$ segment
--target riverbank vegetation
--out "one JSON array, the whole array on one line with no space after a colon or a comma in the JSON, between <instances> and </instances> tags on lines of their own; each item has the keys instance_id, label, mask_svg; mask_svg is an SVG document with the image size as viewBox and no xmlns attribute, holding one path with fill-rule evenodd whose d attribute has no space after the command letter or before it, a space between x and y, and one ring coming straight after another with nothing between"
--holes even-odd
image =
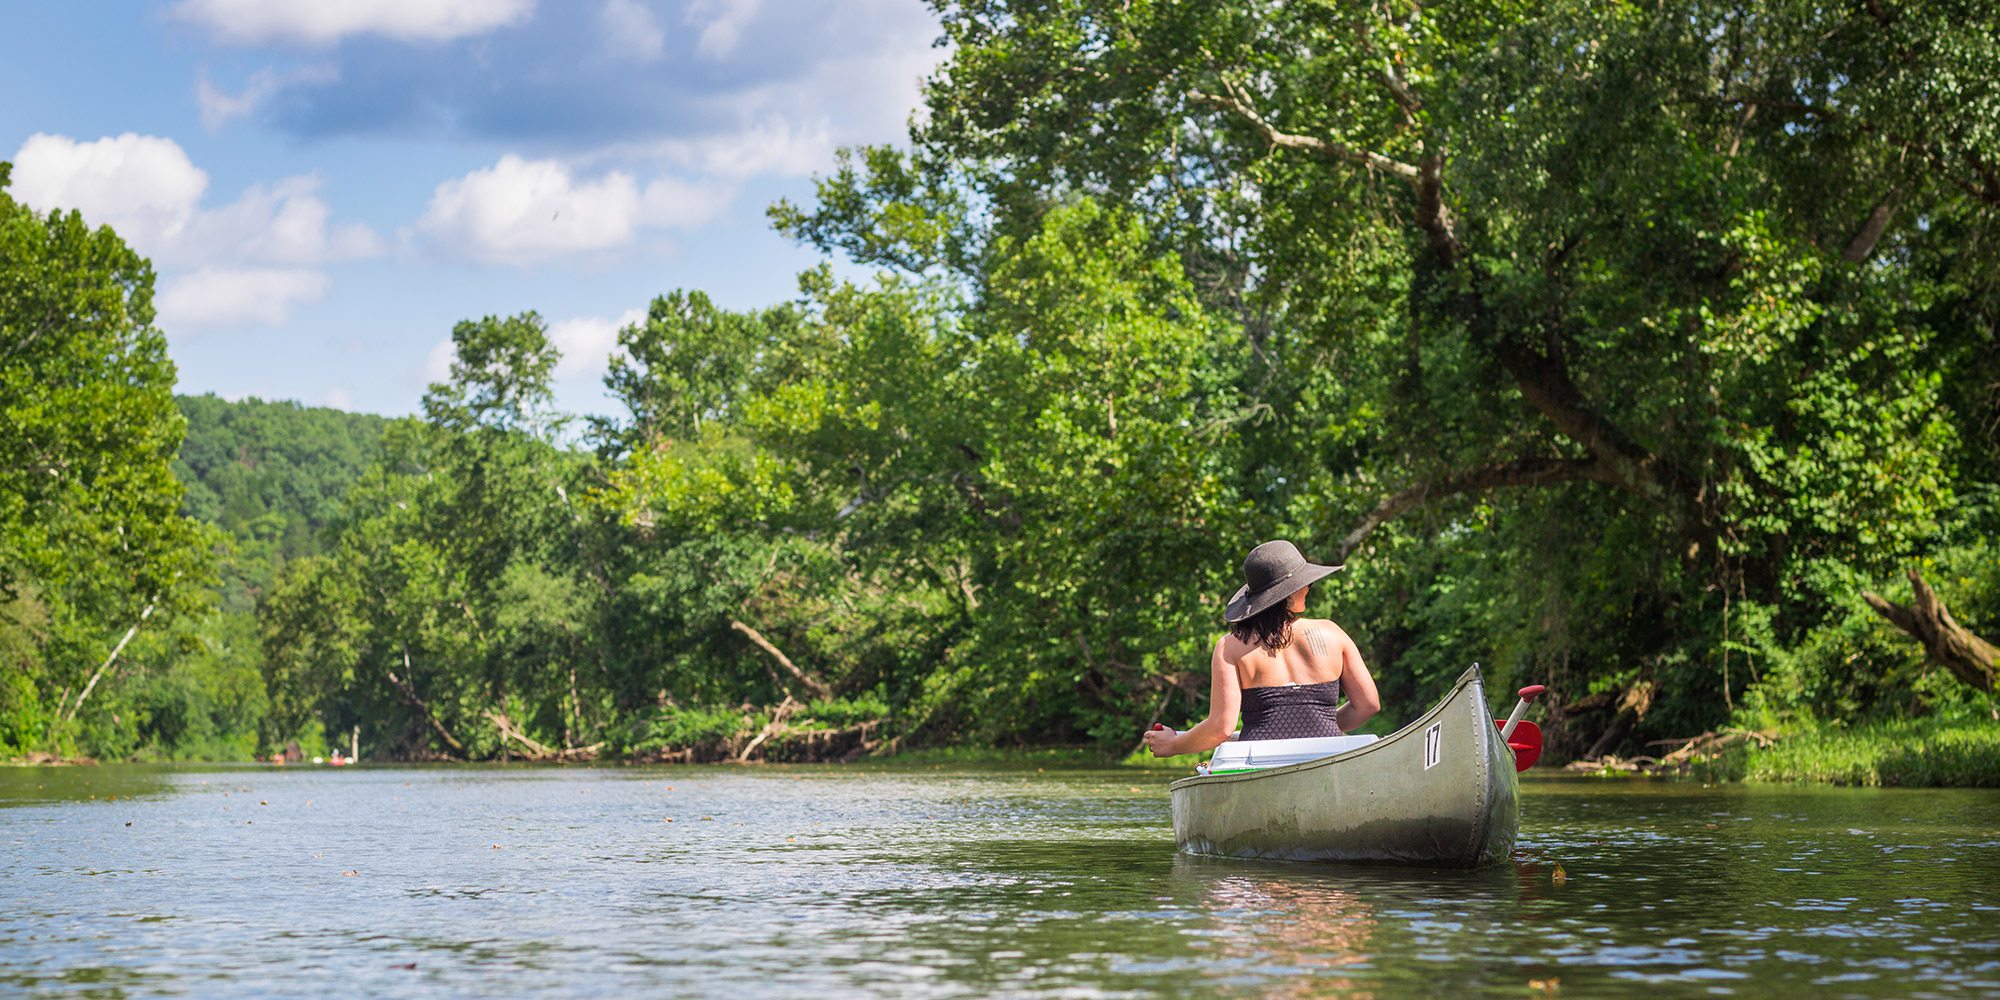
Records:
<instances>
[{"instance_id":1,"label":"riverbank vegetation","mask_svg":"<svg viewBox=\"0 0 2000 1000\"><path fill-rule=\"evenodd\" d=\"M847 151L810 202L772 208L782 233L877 272L863 281L810 270L793 301L736 312L695 291L666 292L619 339L607 415L558 413L549 390L557 355L535 314L466 320L453 331L455 362L415 417L365 425L302 411L237 419L218 401L171 401L172 368L150 314L150 270L107 230L0 201L5 216L0 643L0 750L226 755L361 739L368 754L406 758L836 759L906 747L1081 745L1122 756L1147 724L1200 717L1208 652L1243 551L1271 536L1348 565L1313 601L1363 642L1393 722L1414 717L1472 660L1498 688L1547 683L1549 759L1601 758L1712 730L1882 732L1953 746L1995 727L1993 638L2000 634L2000 41L2000 24L1978 5L1828 7L1762 2L1648 8L1581 3L1313 8L1293 5L941 4L951 57L930 81L908 145ZM1964 767L1850 763L1807 738L1780 743L1829 762L1768 765L1802 777L1872 772L1962 784ZM269 466L250 426L281 416L330 446Z\"/></svg>"},{"instance_id":2,"label":"riverbank vegetation","mask_svg":"<svg viewBox=\"0 0 2000 1000\"><path fill-rule=\"evenodd\" d=\"M1949 787L2000 787L2000 730L1989 719L1928 717L1877 722L1851 727L1828 727L1774 741L1767 746L1746 745L1726 753L1698 770L1703 776L1714 779L1772 782L1810 782L1860 786Z\"/></svg>"}]
</instances>

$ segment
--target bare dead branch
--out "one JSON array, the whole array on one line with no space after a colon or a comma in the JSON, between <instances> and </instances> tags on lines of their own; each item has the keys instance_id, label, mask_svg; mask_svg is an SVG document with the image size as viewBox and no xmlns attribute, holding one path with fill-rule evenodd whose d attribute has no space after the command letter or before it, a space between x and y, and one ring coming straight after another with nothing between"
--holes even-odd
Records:
<instances>
[{"instance_id":1,"label":"bare dead branch","mask_svg":"<svg viewBox=\"0 0 2000 1000\"><path fill-rule=\"evenodd\" d=\"M731 628L745 635L752 643L760 648L810 691L820 701L831 701L832 693L827 685L807 674L780 650L755 629L742 621L732 618L729 623Z\"/></svg>"},{"instance_id":2,"label":"bare dead branch","mask_svg":"<svg viewBox=\"0 0 2000 1000\"><path fill-rule=\"evenodd\" d=\"M126 632L102 664L95 670L85 686L79 693L75 702L63 717L65 721L74 719L93 689L112 667L120 654L155 608L155 603L149 602L142 611L138 619Z\"/></svg>"}]
</instances>

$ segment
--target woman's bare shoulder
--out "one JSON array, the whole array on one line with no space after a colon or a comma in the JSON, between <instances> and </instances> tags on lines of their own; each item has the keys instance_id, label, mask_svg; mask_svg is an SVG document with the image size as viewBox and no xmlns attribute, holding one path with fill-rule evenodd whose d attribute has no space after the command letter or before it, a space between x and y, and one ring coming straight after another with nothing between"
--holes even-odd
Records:
<instances>
[{"instance_id":1,"label":"woman's bare shoulder","mask_svg":"<svg viewBox=\"0 0 2000 1000\"><path fill-rule=\"evenodd\" d=\"M1325 619L1300 619L1295 622L1295 628L1301 632L1307 643L1317 651L1330 651L1334 646L1352 641L1345 631L1333 621Z\"/></svg>"}]
</instances>

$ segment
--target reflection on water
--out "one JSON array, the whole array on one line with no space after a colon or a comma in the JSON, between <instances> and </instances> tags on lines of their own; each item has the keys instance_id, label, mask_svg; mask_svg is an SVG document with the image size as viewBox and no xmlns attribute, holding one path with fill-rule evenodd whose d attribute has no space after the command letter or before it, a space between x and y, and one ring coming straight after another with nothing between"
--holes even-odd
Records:
<instances>
[{"instance_id":1,"label":"reflection on water","mask_svg":"<svg viewBox=\"0 0 2000 1000\"><path fill-rule=\"evenodd\" d=\"M1371 908L1359 895L1325 878L1216 873L1211 865L1201 865L1209 879L1201 903L1215 924L1211 939L1228 964L1248 965L1286 974L1258 991L1269 997L1373 996L1356 990L1357 981L1345 976L1328 976L1329 972L1373 962L1371 948L1376 922Z\"/></svg>"},{"instance_id":2,"label":"reflection on water","mask_svg":"<svg viewBox=\"0 0 2000 1000\"><path fill-rule=\"evenodd\" d=\"M1664 995L1971 996L2000 992L2000 799L1995 793L1733 788L1540 780L1525 783L1521 847L1511 863L1472 873L1207 860L1173 853L1164 779L1114 771L905 770L892 767L545 769L518 768L190 769L0 769L0 991L52 996L239 995L318 991L331 981L356 994L609 996L741 992L767 995L1404 997L1545 995L1655 997Z\"/></svg>"}]
</instances>

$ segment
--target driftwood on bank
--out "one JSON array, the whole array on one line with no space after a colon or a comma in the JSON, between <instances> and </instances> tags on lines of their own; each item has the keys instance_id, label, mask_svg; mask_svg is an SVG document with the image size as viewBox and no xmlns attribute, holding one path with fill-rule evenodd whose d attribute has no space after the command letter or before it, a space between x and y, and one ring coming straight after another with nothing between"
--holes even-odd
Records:
<instances>
[{"instance_id":1,"label":"driftwood on bank","mask_svg":"<svg viewBox=\"0 0 2000 1000\"><path fill-rule=\"evenodd\" d=\"M1930 658L1947 668L1960 681L1980 691L1991 693L1995 690L1996 671L2000 671L2000 648L1966 629L1953 618L1944 602L1914 568L1907 572L1913 591L1913 604L1898 605L1871 591L1863 591L1862 597L1874 610L1901 630L1921 642Z\"/></svg>"},{"instance_id":2,"label":"driftwood on bank","mask_svg":"<svg viewBox=\"0 0 2000 1000\"><path fill-rule=\"evenodd\" d=\"M808 708L794 700L788 712L782 703L765 725L752 731L747 720L743 729L727 736L709 738L690 745L662 748L632 761L642 763L816 763L849 762L865 756L894 750L897 741L882 739L877 735L884 720L873 719L840 728L811 728L792 725L789 719ZM745 713L748 717L752 707L745 705Z\"/></svg>"},{"instance_id":3,"label":"driftwood on bank","mask_svg":"<svg viewBox=\"0 0 2000 1000\"><path fill-rule=\"evenodd\" d=\"M770 720L753 739L748 742L736 757L737 762L747 762L753 753L783 727L787 717L802 706L788 695L779 706L773 710Z\"/></svg>"},{"instance_id":4,"label":"driftwood on bank","mask_svg":"<svg viewBox=\"0 0 2000 1000\"><path fill-rule=\"evenodd\" d=\"M1764 748L1776 741L1772 734L1747 730L1725 729L1718 731L1709 731L1693 737L1683 737L1650 741L1648 747L1672 746L1676 748L1658 756L1642 754L1624 758L1608 754L1592 759L1578 759L1565 766L1566 771L1588 773L1616 772L1655 775L1687 775L1696 763L1717 757L1736 746L1750 742Z\"/></svg>"}]
</instances>

